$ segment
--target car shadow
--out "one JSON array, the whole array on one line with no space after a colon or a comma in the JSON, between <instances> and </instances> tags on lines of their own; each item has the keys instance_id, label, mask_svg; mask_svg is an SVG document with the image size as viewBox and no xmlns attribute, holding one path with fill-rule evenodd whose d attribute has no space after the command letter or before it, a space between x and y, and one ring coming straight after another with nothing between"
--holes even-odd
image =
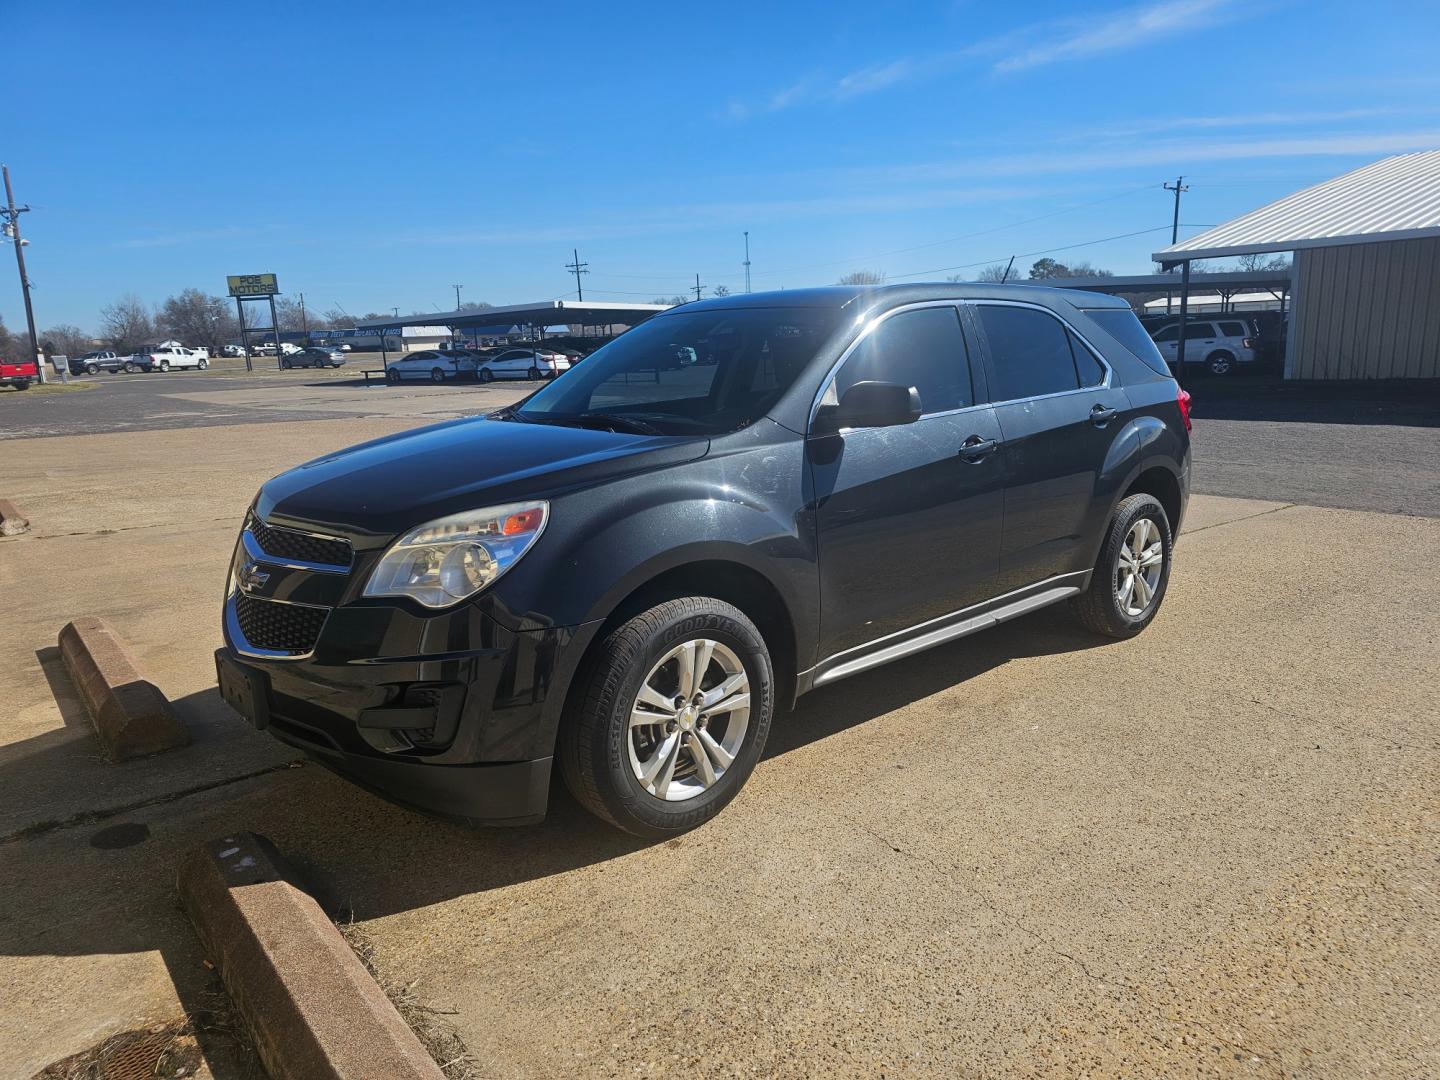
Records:
<instances>
[{"instance_id":1,"label":"car shadow","mask_svg":"<svg viewBox=\"0 0 1440 1080\"><path fill-rule=\"evenodd\" d=\"M262 773L128 808L122 806L0 842L0 956L108 957L128 953L158 952L189 1015L205 1017L216 1009L215 979L178 904L174 873L185 852L237 830L271 837L324 908L339 921L375 919L559 874L636 853L654 844L618 831L583 810L555 777L549 814L542 824L512 829L478 828L432 818L391 804L310 763L288 767L282 763ZM1013 660L1083 650L1106 644L1052 608L815 691L776 721L763 759L774 760L937 693L950 690ZM74 755L84 718L56 655L44 655L44 666L68 726L13 746L0 759L0 792L26 771L57 772L52 755ZM232 715L225 730L207 726L184 753L238 747L240 740L271 740ZM212 689L175 702L182 715L213 714L218 706ZM126 771L165 767L163 756L109 767ZM206 1053L229 1054L234 1048L216 1045Z\"/></svg>"}]
</instances>

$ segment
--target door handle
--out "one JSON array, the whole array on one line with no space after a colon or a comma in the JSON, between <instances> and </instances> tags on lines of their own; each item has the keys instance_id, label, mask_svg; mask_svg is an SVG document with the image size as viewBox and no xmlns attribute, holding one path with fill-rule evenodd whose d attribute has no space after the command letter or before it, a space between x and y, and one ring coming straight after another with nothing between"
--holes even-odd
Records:
<instances>
[{"instance_id":1,"label":"door handle","mask_svg":"<svg viewBox=\"0 0 1440 1080\"><path fill-rule=\"evenodd\" d=\"M1091 408L1090 416L1092 423L1097 427L1103 427L1113 418L1117 415L1117 410L1098 403Z\"/></svg>"},{"instance_id":2,"label":"door handle","mask_svg":"<svg viewBox=\"0 0 1440 1080\"><path fill-rule=\"evenodd\" d=\"M998 440L988 438L982 438L977 435L971 435L961 446L959 450L959 456L968 463L979 463L999 446Z\"/></svg>"}]
</instances>

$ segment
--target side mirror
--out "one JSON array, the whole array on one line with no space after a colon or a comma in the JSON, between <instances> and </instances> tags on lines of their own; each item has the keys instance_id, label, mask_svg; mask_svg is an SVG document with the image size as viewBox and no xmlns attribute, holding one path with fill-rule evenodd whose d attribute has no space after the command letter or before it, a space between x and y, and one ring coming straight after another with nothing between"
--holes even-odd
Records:
<instances>
[{"instance_id":1,"label":"side mirror","mask_svg":"<svg viewBox=\"0 0 1440 1080\"><path fill-rule=\"evenodd\" d=\"M862 381L854 384L845 392L837 405L823 405L817 413L814 428L817 433L829 434L844 428L886 427L913 423L922 416L922 402L917 389L893 383L877 381Z\"/></svg>"}]
</instances>

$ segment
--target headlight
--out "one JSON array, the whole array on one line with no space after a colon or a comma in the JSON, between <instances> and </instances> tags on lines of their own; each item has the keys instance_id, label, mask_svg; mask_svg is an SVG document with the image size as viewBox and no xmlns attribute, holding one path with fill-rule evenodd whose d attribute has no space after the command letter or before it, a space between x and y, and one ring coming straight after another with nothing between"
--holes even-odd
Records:
<instances>
[{"instance_id":1,"label":"headlight","mask_svg":"<svg viewBox=\"0 0 1440 1080\"><path fill-rule=\"evenodd\" d=\"M364 596L407 596L428 607L441 609L473 595L493 583L531 547L548 521L548 504L545 500L480 509L438 519L407 532L386 551L365 585Z\"/></svg>"}]
</instances>

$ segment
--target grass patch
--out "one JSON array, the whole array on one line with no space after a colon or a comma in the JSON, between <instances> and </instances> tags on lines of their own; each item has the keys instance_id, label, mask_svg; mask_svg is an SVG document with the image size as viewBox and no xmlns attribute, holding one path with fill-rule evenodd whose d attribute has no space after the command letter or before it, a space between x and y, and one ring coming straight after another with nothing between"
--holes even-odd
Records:
<instances>
[{"instance_id":1,"label":"grass patch","mask_svg":"<svg viewBox=\"0 0 1440 1080\"><path fill-rule=\"evenodd\" d=\"M348 920L336 922L337 928L370 974L449 1080L480 1080L485 1076L494 1074L494 1070L482 1070L482 1064L469 1050L447 1017L455 1014L424 1006L413 991L419 980L404 985L392 981L379 971L374 961L375 945L355 923L352 914Z\"/></svg>"},{"instance_id":2,"label":"grass patch","mask_svg":"<svg viewBox=\"0 0 1440 1080\"><path fill-rule=\"evenodd\" d=\"M53 376L54 381L42 384L32 382L28 389L19 391L9 387L5 388L0 388L0 392L8 391L14 393L43 395L91 390L95 383L89 382L73 381L67 384L58 381L59 376Z\"/></svg>"}]
</instances>

